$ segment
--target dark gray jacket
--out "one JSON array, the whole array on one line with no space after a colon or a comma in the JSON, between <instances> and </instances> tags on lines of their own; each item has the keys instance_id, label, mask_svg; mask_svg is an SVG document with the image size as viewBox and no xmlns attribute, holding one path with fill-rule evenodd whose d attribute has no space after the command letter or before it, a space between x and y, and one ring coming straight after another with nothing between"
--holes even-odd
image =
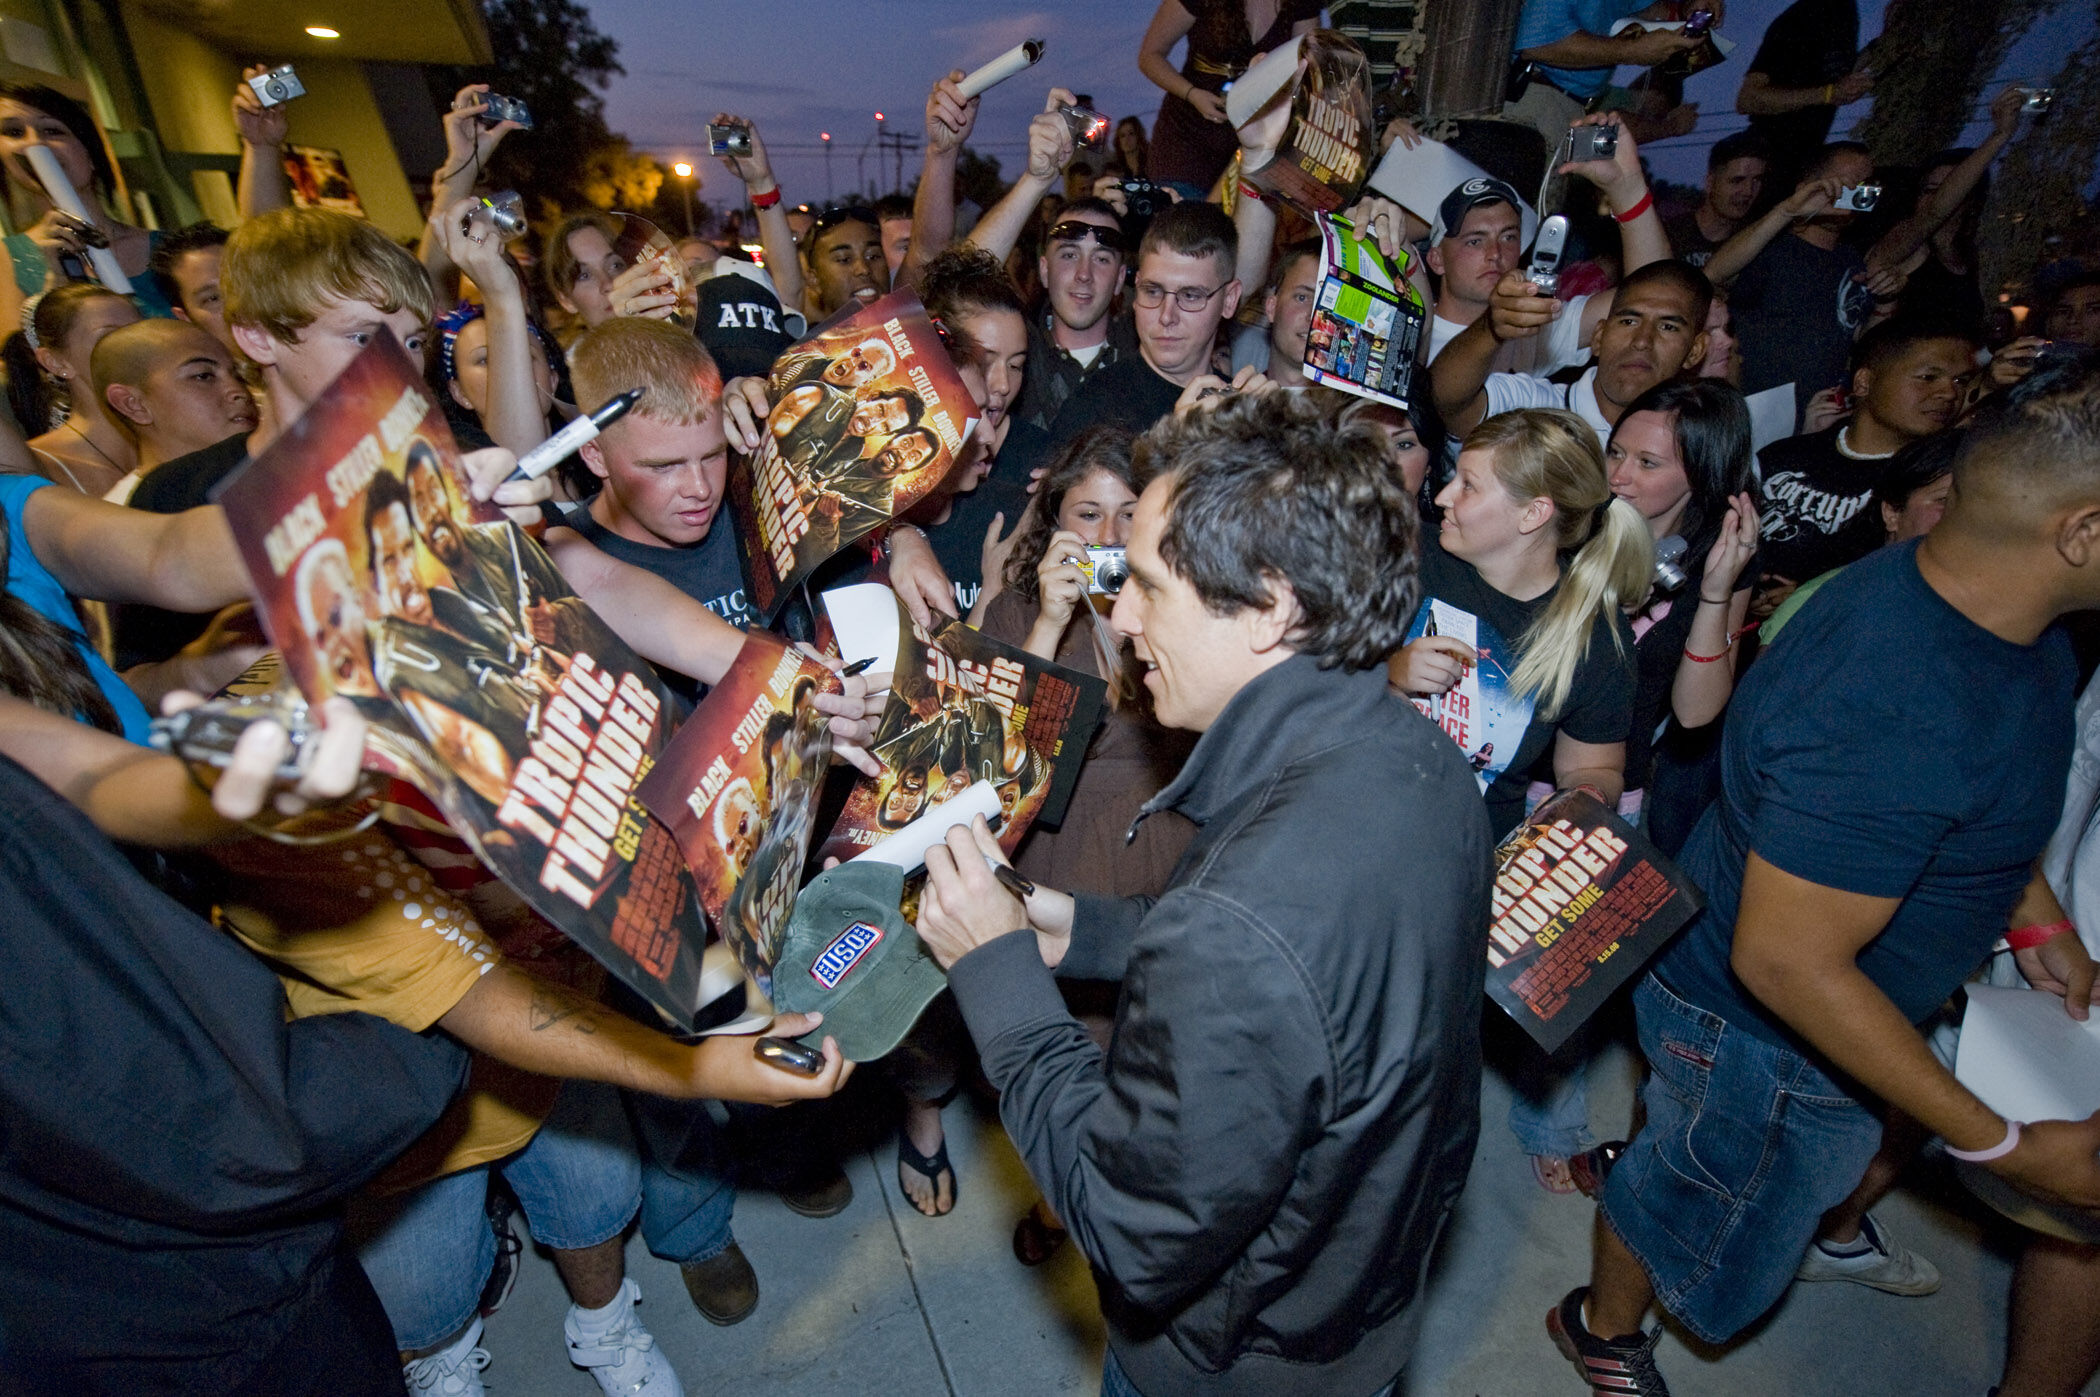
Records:
<instances>
[{"instance_id":1,"label":"dark gray jacket","mask_svg":"<svg viewBox=\"0 0 2100 1397\"><path fill-rule=\"evenodd\" d=\"M1007 935L956 964L950 982L1002 1101L1002 1117L1031 1174L1098 1272L1114 1353L1146 1397L1297 1393L1357 1397L1383 1387L1407 1364L1428 1257L1466 1173L1478 1131L1479 1026L1491 863L1489 827L1476 784L1456 746L1406 701L1388 695L1383 670L1345 675L1296 656L1246 685L1201 740L1180 775L1145 811L1178 809L1202 827L1159 900L1082 899L1060 974L1125 982L1106 1060L1067 1012L1029 934Z\"/></svg>"}]
</instances>

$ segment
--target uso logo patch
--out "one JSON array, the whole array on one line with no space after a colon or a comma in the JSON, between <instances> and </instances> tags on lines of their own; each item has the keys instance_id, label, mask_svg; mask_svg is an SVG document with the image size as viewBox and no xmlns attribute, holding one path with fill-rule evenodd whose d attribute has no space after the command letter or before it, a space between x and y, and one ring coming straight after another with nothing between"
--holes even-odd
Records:
<instances>
[{"instance_id":1,"label":"uso logo patch","mask_svg":"<svg viewBox=\"0 0 2100 1397\"><path fill-rule=\"evenodd\" d=\"M826 989L834 989L856 965L880 942L884 934L880 928L866 923L855 923L844 932L814 960L811 966L811 975Z\"/></svg>"}]
</instances>

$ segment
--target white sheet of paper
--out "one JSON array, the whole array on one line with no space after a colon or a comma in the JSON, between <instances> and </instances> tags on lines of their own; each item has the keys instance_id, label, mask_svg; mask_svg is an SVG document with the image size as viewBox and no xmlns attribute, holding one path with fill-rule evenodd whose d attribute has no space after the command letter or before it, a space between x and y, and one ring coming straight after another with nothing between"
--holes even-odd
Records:
<instances>
[{"instance_id":1,"label":"white sheet of paper","mask_svg":"<svg viewBox=\"0 0 2100 1397\"><path fill-rule=\"evenodd\" d=\"M1676 31L1684 29L1684 21L1659 21L1630 17L1620 19L1614 22L1609 32L1612 37L1616 37L1631 26L1638 25L1645 29L1662 29ZM1716 30L1709 33L1716 48L1725 59L1737 46L1736 42Z\"/></svg>"},{"instance_id":2,"label":"white sheet of paper","mask_svg":"<svg viewBox=\"0 0 2100 1397\"><path fill-rule=\"evenodd\" d=\"M949 830L957 824L968 825L974 816L983 815L988 821L999 812L1000 804L996 789L989 781L979 780L948 800L934 806L915 820L859 854L854 858L902 867L908 875L924 865L926 851L936 843L944 841Z\"/></svg>"},{"instance_id":3,"label":"white sheet of paper","mask_svg":"<svg viewBox=\"0 0 2100 1397\"><path fill-rule=\"evenodd\" d=\"M1244 125L1279 96L1287 94L1291 89L1303 43L1303 36L1295 36L1290 41L1262 57L1233 82L1225 95L1227 119L1236 128Z\"/></svg>"},{"instance_id":4,"label":"white sheet of paper","mask_svg":"<svg viewBox=\"0 0 2100 1397\"><path fill-rule=\"evenodd\" d=\"M1772 442L1794 435L1796 416L1795 385L1790 382L1746 396L1745 401L1749 411L1752 431L1753 456Z\"/></svg>"},{"instance_id":5,"label":"white sheet of paper","mask_svg":"<svg viewBox=\"0 0 2100 1397\"><path fill-rule=\"evenodd\" d=\"M1963 1021L1956 1064L1956 1077L1996 1113L2013 1120L2083 1120L2100 1108L2100 1015L2081 1023L2068 1016L2059 997L2043 990L1968 985L1968 1008Z\"/></svg>"},{"instance_id":6,"label":"white sheet of paper","mask_svg":"<svg viewBox=\"0 0 2100 1397\"><path fill-rule=\"evenodd\" d=\"M1397 139L1378 163L1367 184L1370 191L1392 200L1427 223L1433 224L1440 204L1451 191L1471 179L1489 177L1484 169L1443 143L1425 140L1411 149ZM1521 201L1519 206L1522 240L1527 248L1535 237L1539 220L1534 209Z\"/></svg>"},{"instance_id":7,"label":"white sheet of paper","mask_svg":"<svg viewBox=\"0 0 2100 1397\"><path fill-rule=\"evenodd\" d=\"M875 658L874 671L891 672L900 647L900 621L896 593L881 583L865 583L826 591L821 596L840 647L841 658L849 665L866 658Z\"/></svg>"}]
</instances>

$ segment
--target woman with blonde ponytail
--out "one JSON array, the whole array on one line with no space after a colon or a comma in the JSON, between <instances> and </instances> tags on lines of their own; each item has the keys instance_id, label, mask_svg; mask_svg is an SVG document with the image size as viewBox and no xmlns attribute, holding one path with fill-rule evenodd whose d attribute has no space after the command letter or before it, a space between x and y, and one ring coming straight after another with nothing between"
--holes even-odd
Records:
<instances>
[{"instance_id":1,"label":"woman with blonde ponytail","mask_svg":"<svg viewBox=\"0 0 2100 1397\"><path fill-rule=\"evenodd\" d=\"M1647 597L1654 569L1654 537L1637 507L1613 494L1595 431L1581 418L1559 409L1529 409L1489 417L1464 440L1454 477L1435 500L1444 513L1438 534L1422 539L1422 596L1473 614L1495 630L1513 653L1479 652L1450 634L1424 635L1404 647L1388 666L1395 688L1418 697L1455 688L1468 665L1481 665L1483 691L1500 681L1509 701L1531 709L1513 753L1496 752L1482 775L1491 823L1498 840L1523 821L1531 775L1549 756L1554 788L1590 787L1609 806L1621 798L1635 691L1635 644L1622 615ZM1571 1163L1592 1150L1583 1080L1587 1053L1573 1044L1556 1065L1524 1044L1510 1070L1514 1094L1508 1120L1544 1189L1569 1194L1579 1185Z\"/></svg>"}]
</instances>

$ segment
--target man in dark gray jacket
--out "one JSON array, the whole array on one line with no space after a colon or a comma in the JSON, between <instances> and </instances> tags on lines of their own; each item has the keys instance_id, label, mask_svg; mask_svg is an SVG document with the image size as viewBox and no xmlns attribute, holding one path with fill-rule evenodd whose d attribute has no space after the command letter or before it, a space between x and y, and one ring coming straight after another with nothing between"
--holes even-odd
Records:
<instances>
[{"instance_id":1,"label":"man in dark gray jacket","mask_svg":"<svg viewBox=\"0 0 2100 1397\"><path fill-rule=\"evenodd\" d=\"M1098 1273L1111 1340L1104 1394L1363 1397L1386 1390L1409 1360L1429 1255L1463 1182L1477 1133L1480 1009L1492 847L1477 787L1459 751L1406 701L1388 694L1382 662L1401 642L1416 602L1414 509L1375 432L1329 427L1300 395L1277 393L1167 420L1140 442L1140 465L1155 473L1137 508L1114 626L1133 641L1160 721L1204 734L1179 777L1144 809L1181 811L1202 827L1161 899L1110 900L1038 890L1022 904L989 873L997 848L980 821L932 849L919 933L944 966L1029 1171ZM1046 965L1066 975L1124 981L1111 1047L1104 1056L1065 1009Z\"/></svg>"}]
</instances>

